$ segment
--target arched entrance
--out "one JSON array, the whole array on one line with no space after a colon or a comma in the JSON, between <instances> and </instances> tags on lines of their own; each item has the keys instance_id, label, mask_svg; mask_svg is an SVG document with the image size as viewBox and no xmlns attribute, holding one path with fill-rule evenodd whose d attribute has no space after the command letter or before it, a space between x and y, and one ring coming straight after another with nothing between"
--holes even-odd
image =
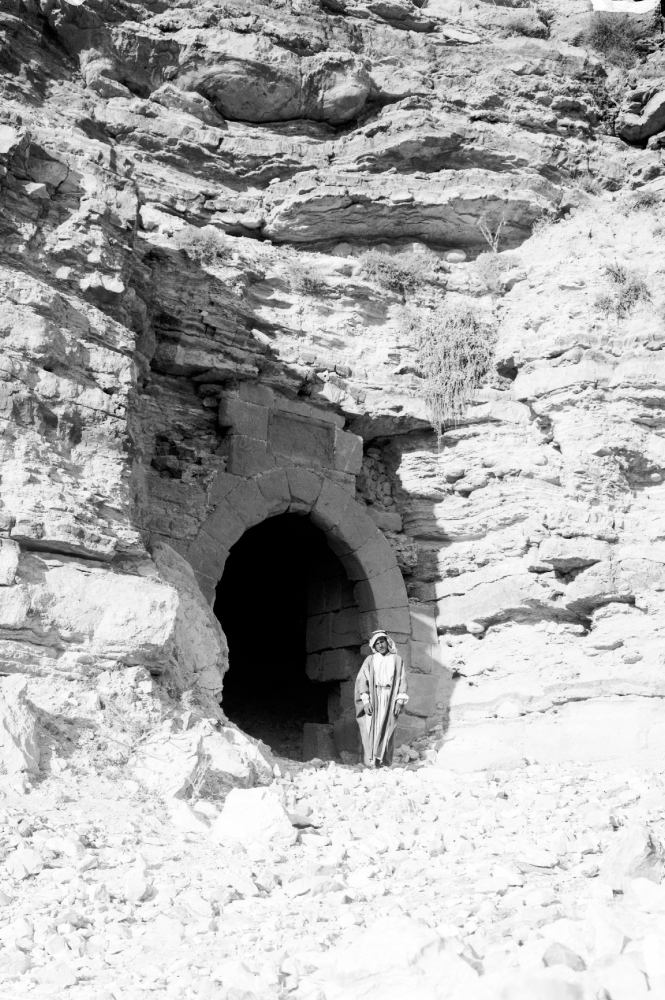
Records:
<instances>
[{"instance_id":1,"label":"arched entrance","mask_svg":"<svg viewBox=\"0 0 665 1000\"><path fill-rule=\"evenodd\" d=\"M364 643L372 630L381 627L390 631L408 662L411 626L406 589L390 545L363 508L346 489L322 473L315 473L295 466L275 469L248 479L220 473L211 490L216 505L186 553L201 588L211 605L216 604L217 590L232 548L256 526L285 514L295 514L306 518L320 533L328 550L336 556L351 586L356 611L359 642ZM338 647L332 642L310 651L311 660L307 664L308 675L322 685L342 679L338 674L348 670L333 651ZM330 719L336 749L356 749L357 729L352 709L341 696L338 718ZM249 597L257 639L261 634L261 603ZM252 595L259 594L262 567L257 564L253 572L248 572ZM217 603L218 617L224 622L224 612ZM333 608L325 608L323 614L334 614Z\"/></svg>"},{"instance_id":2,"label":"arched entrance","mask_svg":"<svg viewBox=\"0 0 665 1000\"><path fill-rule=\"evenodd\" d=\"M278 755L302 759L305 724L327 726L342 715L342 689L345 695L361 661L358 613L352 586L342 565L327 544L324 533L303 516L287 513L270 518L247 530L231 550L216 595L214 610L228 640L230 665L224 680L223 708L228 717L250 735L265 741Z\"/></svg>"}]
</instances>

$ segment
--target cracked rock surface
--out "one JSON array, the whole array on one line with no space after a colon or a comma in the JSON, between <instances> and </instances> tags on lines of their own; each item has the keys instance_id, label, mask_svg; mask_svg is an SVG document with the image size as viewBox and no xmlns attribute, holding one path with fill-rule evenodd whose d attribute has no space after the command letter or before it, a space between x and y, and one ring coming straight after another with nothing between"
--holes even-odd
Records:
<instances>
[{"instance_id":1,"label":"cracked rock surface","mask_svg":"<svg viewBox=\"0 0 665 1000\"><path fill-rule=\"evenodd\" d=\"M4 870L0 896L0 989L9 995L132 1000L142 995L219 1000L450 997L507 1000L626 1000L664 990L662 877L663 639L665 572L665 290L665 61L659 24L642 6L611 45L599 27L613 0L563 0L555 7L469 0L251 0L0 0L0 757ZM334 766L275 775L269 750L227 722L222 697L230 649L212 605L228 551L251 528L281 513L317 516L348 576L316 578L308 631L308 675L332 686L326 723L311 723L309 756L337 758ZM409 670L410 701L399 722L397 761L428 767L363 774L349 768L358 751L352 681L367 634L379 626L395 633ZM428 400L422 340L449 331L451 316L484 333L491 357L462 407L438 421ZM222 810L229 791L270 802L276 839L234 841Z\"/></svg>"}]
</instances>

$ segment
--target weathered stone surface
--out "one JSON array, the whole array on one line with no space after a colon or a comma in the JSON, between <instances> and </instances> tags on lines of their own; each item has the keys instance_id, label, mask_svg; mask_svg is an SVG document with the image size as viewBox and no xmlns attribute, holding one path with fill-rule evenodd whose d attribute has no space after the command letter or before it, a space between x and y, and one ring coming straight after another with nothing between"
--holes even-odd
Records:
<instances>
[{"instance_id":1,"label":"weathered stone surface","mask_svg":"<svg viewBox=\"0 0 665 1000\"><path fill-rule=\"evenodd\" d=\"M305 723L303 730L303 761L316 759L327 761L335 759L336 753L333 738L333 724Z\"/></svg>"},{"instance_id":2,"label":"weathered stone surface","mask_svg":"<svg viewBox=\"0 0 665 1000\"><path fill-rule=\"evenodd\" d=\"M660 492L665 474L660 412L665 401L658 263L664 238L652 218L662 200L662 163L645 139L663 130L655 27L636 13L643 35L628 73L581 42L590 24L585 0L563 0L545 16L544 10L457 0L432 0L427 9L403 3L328 0L238 13L199 6L160 11L155 6L9 1L3 31L6 115L0 127L3 246L2 506L0 511L0 656L4 670L46 678L54 687L82 684L101 671L146 666L159 681L156 690L169 701L189 698L217 719L226 655L223 638L210 612L228 553L250 526L287 511L309 516L341 558L356 591L322 626L320 654L362 639L375 627L394 633L415 678L434 678L426 724L502 728L542 723L547 734L554 707L606 697L625 713L628 756L652 752L639 743L631 699L663 698L659 671L664 557ZM497 343L484 383L437 440L424 396L419 335L440 327L453 306L469 312ZM311 615L332 615L331 595L313 587ZM659 743L648 708L643 729ZM608 110L624 99L617 123Z\"/></svg>"},{"instance_id":3,"label":"weathered stone surface","mask_svg":"<svg viewBox=\"0 0 665 1000\"><path fill-rule=\"evenodd\" d=\"M306 675L312 680L323 682L336 681L343 681L356 677L361 661L356 648L337 648L335 649L327 649L322 653L313 653L307 656Z\"/></svg>"},{"instance_id":4,"label":"weathered stone surface","mask_svg":"<svg viewBox=\"0 0 665 1000\"><path fill-rule=\"evenodd\" d=\"M293 828L286 812L274 792L264 788L233 789L226 798L222 812L212 827L212 837L223 843L237 841L243 844L254 842L265 843L287 843L294 839Z\"/></svg>"},{"instance_id":5,"label":"weathered stone surface","mask_svg":"<svg viewBox=\"0 0 665 1000\"><path fill-rule=\"evenodd\" d=\"M639 114L630 113L626 111L621 113L617 123L619 135L629 142L640 142L662 131L665 127L665 93L661 92L656 94L648 101Z\"/></svg>"},{"instance_id":6,"label":"weathered stone surface","mask_svg":"<svg viewBox=\"0 0 665 1000\"><path fill-rule=\"evenodd\" d=\"M11 539L0 539L0 586L10 586L14 583L19 561L20 549L18 543Z\"/></svg>"},{"instance_id":7,"label":"weathered stone surface","mask_svg":"<svg viewBox=\"0 0 665 1000\"><path fill-rule=\"evenodd\" d=\"M36 716L26 696L27 684L26 678L19 674L1 678L0 685L0 766L3 773L11 775L23 772L36 774L39 770L40 754Z\"/></svg>"}]
</instances>

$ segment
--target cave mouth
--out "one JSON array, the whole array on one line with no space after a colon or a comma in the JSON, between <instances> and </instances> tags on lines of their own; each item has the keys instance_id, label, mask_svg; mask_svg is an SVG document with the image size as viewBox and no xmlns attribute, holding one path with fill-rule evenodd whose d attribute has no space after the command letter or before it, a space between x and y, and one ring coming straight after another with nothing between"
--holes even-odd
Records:
<instances>
[{"instance_id":1,"label":"cave mouth","mask_svg":"<svg viewBox=\"0 0 665 1000\"><path fill-rule=\"evenodd\" d=\"M266 742L277 755L297 760L303 760L303 727L305 723L329 723L329 701L340 685L310 680L306 673L308 620L320 607L319 595L326 580L346 575L341 563L327 545L324 534L304 515L284 514L269 519L246 531L230 551L221 580L217 587L214 611L226 635L229 647L229 668L225 676L222 705L227 717L250 735Z\"/></svg>"}]
</instances>

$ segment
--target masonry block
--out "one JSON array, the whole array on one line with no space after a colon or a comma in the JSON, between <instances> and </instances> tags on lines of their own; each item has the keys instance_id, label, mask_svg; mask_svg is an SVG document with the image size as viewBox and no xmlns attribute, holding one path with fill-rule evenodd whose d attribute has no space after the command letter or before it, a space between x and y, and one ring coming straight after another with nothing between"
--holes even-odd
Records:
<instances>
[{"instance_id":1,"label":"masonry block","mask_svg":"<svg viewBox=\"0 0 665 1000\"><path fill-rule=\"evenodd\" d=\"M207 497L207 501L210 506L215 506L239 485L244 481L241 477L232 475L222 471L218 471L208 490Z\"/></svg>"},{"instance_id":2,"label":"masonry block","mask_svg":"<svg viewBox=\"0 0 665 1000\"><path fill-rule=\"evenodd\" d=\"M221 578L228 553L228 549L212 539L206 531L202 530L197 537L190 545L187 550L187 560L195 572L213 580L216 585Z\"/></svg>"},{"instance_id":3,"label":"masonry block","mask_svg":"<svg viewBox=\"0 0 665 1000\"><path fill-rule=\"evenodd\" d=\"M332 550L339 556L354 553L369 540L379 535L379 530L373 522L365 513L359 504L354 503L347 507L337 524L327 532L327 541Z\"/></svg>"},{"instance_id":4,"label":"masonry block","mask_svg":"<svg viewBox=\"0 0 665 1000\"><path fill-rule=\"evenodd\" d=\"M255 480L245 480L234 490L228 494L226 501L238 514L248 528L260 523L271 515L272 511L264 496Z\"/></svg>"},{"instance_id":5,"label":"masonry block","mask_svg":"<svg viewBox=\"0 0 665 1000\"><path fill-rule=\"evenodd\" d=\"M273 515L284 512L288 509L291 499L291 495L286 470L282 468L276 468L257 477L256 481Z\"/></svg>"},{"instance_id":6,"label":"masonry block","mask_svg":"<svg viewBox=\"0 0 665 1000\"><path fill-rule=\"evenodd\" d=\"M437 627L436 629L437 606L434 604L415 604L411 603L409 607L412 623L412 633L415 640L433 645L438 642Z\"/></svg>"},{"instance_id":7,"label":"masonry block","mask_svg":"<svg viewBox=\"0 0 665 1000\"><path fill-rule=\"evenodd\" d=\"M366 640L375 630L384 629L393 637L397 634L410 636L411 623L408 608L405 606L401 608L389 609L373 609L359 614L359 625L361 634Z\"/></svg>"},{"instance_id":8,"label":"masonry block","mask_svg":"<svg viewBox=\"0 0 665 1000\"><path fill-rule=\"evenodd\" d=\"M306 650L308 654L331 648L331 614L322 614L309 617L306 624Z\"/></svg>"},{"instance_id":9,"label":"masonry block","mask_svg":"<svg viewBox=\"0 0 665 1000\"><path fill-rule=\"evenodd\" d=\"M343 751L356 754L361 753L361 747L359 729L355 717L343 717L333 723L333 739L336 752L338 755Z\"/></svg>"},{"instance_id":10,"label":"masonry block","mask_svg":"<svg viewBox=\"0 0 665 1000\"><path fill-rule=\"evenodd\" d=\"M383 534L377 533L350 555L340 557L349 578L353 580L360 580L376 576L396 567L396 560L392 549Z\"/></svg>"},{"instance_id":11,"label":"masonry block","mask_svg":"<svg viewBox=\"0 0 665 1000\"><path fill-rule=\"evenodd\" d=\"M308 655L306 663L306 673L311 680L319 682L346 681L356 676L362 661L357 648L346 648L342 647Z\"/></svg>"},{"instance_id":12,"label":"masonry block","mask_svg":"<svg viewBox=\"0 0 665 1000\"><path fill-rule=\"evenodd\" d=\"M234 475L245 477L251 477L275 467L274 458L269 454L266 441L235 434L230 437L227 470Z\"/></svg>"},{"instance_id":13,"label":"masonry block","mask_svg":"<svg viewBox=\"0 0 665 1000\"><path fill-rule=\"evenodd\" d=\"M351 474L333 470L324 470L325 477L340 487L352 497L355 499L356 493L356 476Z\"/></svg>"},{"instance_id":14,"label":"masonry block","mask_svg":"<svg viewBox=\"0 0 665 1000\"><path fill-rule=\"evenodd\" d=\"M395 634L391 634L395 644L397 651L402 658L406 669L409 670L411 667L411 645L409 640L403 641Z\"/></svg>"},{"instance_id":15,"label":"masonry block","mask_svg":"<svg viewBox=\"0 0 665 1000\"><path fill-rule=\"evenodd\" d=\"M290 468L286 470L292 500L302 504L308 510L313 506L317 499L322 487L322 478L305 469L299 468Z\"/></svg>"},{"instance_id":16,"label":"masonry block","mask_svg":"<svg viewBox=\"0 0 665 1000\"><path fill-rule=\"evenodd\" d=\"M303 729L303 760L307 761L317 758L323 761L329 761L335 759L337 755L333 739L333 726L329 724L305 723Z\"/></svg>"},{"instance_id":17,"label":"masonry block","mask_svg":"<svg viewBox=\"0 0 665 1000\"><path fill-rule=\"evenodd\" d=\"M233 428L236 434L266 441L268 434L268 423L269 411L267 407L244 401L231 396L222 396L219 407L218 416L220 426Z\"/></svg>"},{"instance_id":18,"label":"masonry block","mask_svg":"<svg viewBox=\"0 0 665 1000\"><path fill-rule=\"evenodd\" d=\"M407 715L425 718L434 714L436 710L438 681L437 677L408 672L408 689L409 699L405 710Z\"/></svg>"},{"instance_id":19,"label":"masonry block","mask_svg":"<svg viewBox=\"0 0 665 1000\"><path fill-rule=\"evenodd\" d=\"M359 622L358 611L354 606L340 611L332 613L331 637L333 646L337 647L341 645L351 646L360 644L361 639L359 631Z\"/></svg>"},{"instance_id":20,"label":"masonry block","mask_svg":"<svg viewBox=\"0 0 665 1000\"><path fill-rule=\"evenodd\" d=\"M363 459L363 440L360 436L346 432L336 428L334 442L334 466L335 470L353 474L357 474L361 471Z\"/></svg>"},{"instance_id":21,"label":"masonry block","mask_svg":"<svg viewBox=\"0 0 665 1000\"><path fill-rule=\"evenodd\" d=\"M242 535L246 529L246 525L237 512L226 500L222 500L206 520L201 529L226 550L230 550L232 546Z\"/></svg>"},{"instance_id":22,"label":"masonry block","mask_svg":"<svg viewBox=\"0 0 665 1000\"><path fill-rule=\"evenodd\" d=\"M402 607L405 609L409 623L408 628L399 631L411 631L404 580L399 569L396 567L368 580L359 581L355 587L355 593L358 606L361 611Z\"/></svg>"},{"instance_id":23,"label":"masonry block","mask_svg":"<svg viewBox=\"0 0 665 1000\"><path fill-rule=\"evenodd\" d=\"M204 575L195 571L195 576L200 589L204 597L210 606L214 605L216 594L216 582Z\"/></svg>"},{"instance_id":24,"label":"masonry block","mask_svg":"<svg viewBox=\"0 0 665 1000\"><path fill-rule=\"evenodd\" d=\"M372 506L366 508L368 515L374 522L380 530L398 532L402 531L403 523L401 515L397 513L383 511L379 510Z\"/></svg>"},{"instance_id":25,"label":"masonry block","mask_svg":"<svg viewBox=\"0 0 665 1000\"><path fill-rule=\"evenodd\" d=\"M435 645L429 643L412 640L410 644L410 655L411 669L420 674L430 674L435 673L435 666L440 660L440 650L438 643Z\"/></svg>"},{"instance_id":26,"label":"masonry block","mask_svg":"<svg viewBox=\"0 0 665 1000\"><path fill-rule=\"evenodd\" d=\"M265 407L270 407L274 405L275 401L275 394L273 390L267 386L254 382L247 381L240 384L238 391L238 395L241 400L259 405Z\"/></svg>"},{"instance_id":27,"label":"masonry block","mask_svg":"<svg viewBox=\"0 0 665 1000\"><path fill-rule=\"evenodd\" d=\"M403 744L407 744L418 737L424 735L427 730L427 722L425 718L410 716L402 712L399 718L396 729L395 742L396 749Z\"/></svg>"},{"instance_id":28,"label":"masonry block","mask_svg":"<svg viewBox=\"0 0 665 1000\"><path fill-rule=\"evenodd\" d=\"M308 586L307 603L307 610L309 615L316 615L331 611L337 611L342 609L342 579L338 577L314 581Z\"/></svg>"},{"instance_id":29,"label":"masonry block","mask_svg":"<svg viewBox=\"0 0 665 1000\"><path fill-rule=\"evenodd\" d=\"M277 464L300 465L310 468L332 467L334 454L334 427L330 424L318 421L306 416L272 410L270 414L268 437L271 452L277 460Z\"/></svg>"},{"instance_id":30,"label":"masonry block","mask_svg":"<svg viewBox=\"0 0 665 1000\"><path fill-rule=\"evenodd\" d=\"M350 607L356 607L356 604L354 590L354 582L342 577L341 584L341 599L343 608Z\"/></svg>"},{"instance_id":31,"label":"masonry block","mask_svg":"<svg viewBox=\"0 0 665 1000\"><path fill-rule=\"evenodd\" d=\"M349 506L355 503L349 493L328 479L324 477L320 493L315 503L310 516L313 523L324 531L328 531L337 524Z\"/></svg>"},{"instance_id":32,"label":"masonry block","mask_svg":"<svg viewBox=\"0 0 665 1000\"><path fill-rule=\"evenodd\" d=\"M355 679L342 682L334 686L329 695L328 700L328 714L329 722L333 723L342 718L355 717Z\"/></svg>"}]
</instances>

